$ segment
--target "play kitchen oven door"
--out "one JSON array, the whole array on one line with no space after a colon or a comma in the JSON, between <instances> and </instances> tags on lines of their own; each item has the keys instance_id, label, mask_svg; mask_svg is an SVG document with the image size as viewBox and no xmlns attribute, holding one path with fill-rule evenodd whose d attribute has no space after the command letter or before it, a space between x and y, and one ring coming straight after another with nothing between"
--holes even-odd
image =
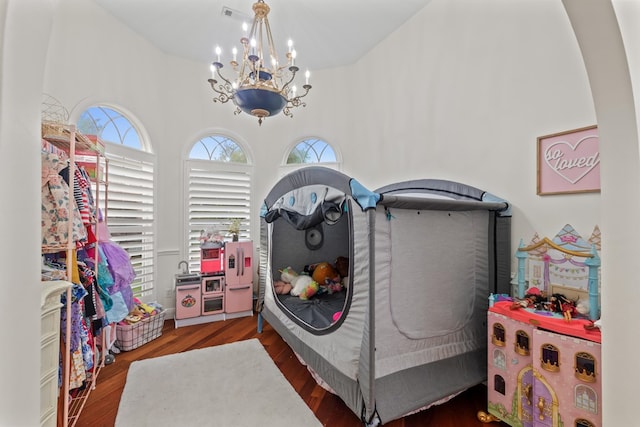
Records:
<instances>
[{"instance_id":1,"label":"play kitchen oven door","mask_svg":"<svg viewBox=\"0 0 640 427\"><path fill-rule=\"evenodd\" d=\"M210 275L202 277L202 315L210 315L224 312L224 299L225 279L225 275Z\"/></svg>"},{"instance_id":2,"label":"play kitchen oven door","mask_svg":"<svg viewBox=\"0 0 640 427\"><path fill-rule=\"evenodd\" d=\"M175 279L176 305L175 319L185 319L200 316L201 308L201 279L200 274L176 274Z\"/></svg>"}]
</instances>

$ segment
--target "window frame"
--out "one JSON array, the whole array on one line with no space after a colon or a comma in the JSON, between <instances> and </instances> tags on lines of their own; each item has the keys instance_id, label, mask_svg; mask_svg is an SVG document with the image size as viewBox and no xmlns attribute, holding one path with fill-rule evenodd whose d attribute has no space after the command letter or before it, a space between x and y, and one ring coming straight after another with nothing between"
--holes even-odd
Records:
<instances>
[{"instance_id":1,"label":"window frame","mask_svg":"<svg viewBox=\"0 0 640 427\"><path fill-rule=\"evenodd\" d=\"M93 108L103 108L111 110L118 114L129 123L132 129L136 132L140 147L136 148L126 145L119 141L109 141L98 135L105 145L105 157L109 164L109 174L113 178L113 169L118 167L118 160L112 157L117 157L145 163L151 166L151 200L150 207L152 205L150 233L151 241L144 244L151 246L150 256L145 258L143 264L150 262L143 270L150 269L150 273L144 272L143 276L151 278L144 281L139 292L134 292L134 296L142 299L147 296L155 298L158 261L157 240L156 199L157 195L155 189L157 178L157 157L153 152L149 137L144 128L132 113L121 107L108 103L88 101L76 107L73 123L78 123L82 115ZM107 210L106 214L107 226L110 227L109 216L110 207L108 198L109 194L108 188L110 176L107 176ZM137 289L138 271L136 271L136 278L132 284L132 290ZM116 238L113 242L118 243ZM135 267L135 262L131 264Z\"/></svg>"},{"instance_id":2,"label":"window frame","mask_svg":"<svg viewBox=\"0 0 640 427\"><path fill-rule=\"evenodd\" d=\"M155 295L158 262L157 239L157 231L156 208L157 204L156 179L157 170L156 165L156 157L154 154L135 149L130 147L105 141L106 150L105 154L109 162L110 174L112 177L112 170L117 164L117 160L114 160L114 156L120 157L137 162L144 162L150 164L153 169L151 173L152 177L152 192L150 205L153 209L151 212L151 224L149 228L151 238L151 242L146 242L145 245L151 245L151 256L146 261L151 261L151 265L144 266L144 270L151 269L151 273L145 272L145 276L150 276L150 280L146 280L139 291L136 291L137 286L135 278L132 284L133 295L139 298L150 297ZM107 225L112 235L116 234L117 228L109 222L109 212L112 208L107 211ZM140 272L136 271L137 280ZM122 246L126 250L126 244ZM118 243L116 238L114 242ZM135 269L135 262L131 262L133 263Z\"/></svg>"},{"instance_id":3,"label":"window frame","mask_svg":"<svg viewBox=\"0 0 640 427\"><path fill-rule=\"evenodd\" d=\"M296 140L288 146L284 153L279 170L280 172L280 177L299 169L311 166L320 166L330 168L340 172L342 168L342 156L339 150L331 143L324 138L313 136L308 136ZM310 139L320 140L329 146L332 150L335 156L336 160L335 162L322 162L300 163L287 163L290 154L299 144Z\"/></svg>"},{"instance_id":4,"label":"window frame","mask_svg":"<svg viewBox=\"0 0 640 427\"><path fill-rule=\"evenodd\" d=\"M185 148L183 163L183 183L182 188L184 204L182 225L183 237L182 259L186 260L190 271L195 272L199 271L200 254L199 249L200 242L196 240L199 227L192 227L191 216L192 209L191 198L191 175L194 166L212 173L223 174L228 173L246 175L247 208L236 217L243 217L243 224L240 235L241 239L252 239L252 230L254 226L252 219L252 213L254 209L253 195L254 191L254 166L252 160L253 156L247 145L237 137L220 131L210 131L196 139ZM193 147L203 139L213 136L219 136L234 142L243 152L247 163L242 163L230 161L207 160L199 158L189 158ZM223 237L225 241L230 241L231 237L225 233Z\"/></svg>"}]
</instances>

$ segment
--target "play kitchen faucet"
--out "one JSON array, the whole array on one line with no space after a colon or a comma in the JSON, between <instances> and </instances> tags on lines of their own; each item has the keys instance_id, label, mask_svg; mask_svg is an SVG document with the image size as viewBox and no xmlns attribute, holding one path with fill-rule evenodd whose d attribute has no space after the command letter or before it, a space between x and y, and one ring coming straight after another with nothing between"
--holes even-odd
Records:
<instances>
[{"instance_id":1,"label":"play kitchen faucet","mask_svg":"<svg viewBox=\"0 0 640 427\"><path fill-rule=\"evenodd\" d=\"M178 268L181 268L182 266L182 274L188 274L189 270L188 269L188 265L187 261L183 260L178 263Z\"/></svg>"}]
</instances>

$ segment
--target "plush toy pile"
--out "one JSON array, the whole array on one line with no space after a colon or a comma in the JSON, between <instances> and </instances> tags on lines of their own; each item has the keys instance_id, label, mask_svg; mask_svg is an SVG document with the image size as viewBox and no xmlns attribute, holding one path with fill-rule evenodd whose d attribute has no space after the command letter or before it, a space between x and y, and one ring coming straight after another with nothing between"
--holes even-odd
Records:
<instances>
[{"instance_id":1,"label":"plush toy pile","mask_svg":"<svg viewBox=\"0 0 640 427\"><path fill-rule=\"evenodd\" d=\"M290 267L280 270L281 275L280 280L274 282L274 289L277 294L288 294L296 296L303 300L307 300L315 295L327 294L331 294L342 291L344 287L348 284L348 258L344 257L338 257L335 263L322 262L305 266L302 272L298 273Z\"/></svg>"}]
</instances>

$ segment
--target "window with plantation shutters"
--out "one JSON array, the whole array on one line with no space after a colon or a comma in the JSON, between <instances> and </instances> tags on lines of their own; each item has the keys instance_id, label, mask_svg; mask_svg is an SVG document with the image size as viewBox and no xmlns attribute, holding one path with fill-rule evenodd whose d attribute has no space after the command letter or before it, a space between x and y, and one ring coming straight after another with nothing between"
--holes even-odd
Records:
<instances>
[{"instance_id":1,"label":"window with plantation shutters","mask_svg":"<svg viewBox=\"0 0 640 427\"><path fill-rule=\"evenodd\" d=\"M107 157L109 161L108 210L108 225L112 240L123 248L129 255L136 276L131 286L134 295L140 297L152 295L154 280L155 241L154 224L154 169L153 156L148 153L139 152L131 153L132 150L125 147L112 147L107 149Z\"/></svg>"},{"instance_id":2,"label":"window with plantation shutters","mask_svg":"<svg viewBox=\"0 0 640 427\"><path fill-rule=\"evenodd\" d=\"M186 192L188 201L186 209L188 245L187 250L189 267L190 271L199 271L201 237L217 235L230 240L229 228L236 219L240 226L239 235L240 239L250 239L251 181L252 168L247 162L247 158L243 150L237 143L225 136L219 135L212 135L197 141L192 148L185 169Z\"/></svg>"},{"instance_id":3,"label":"window with plantation shutters","mask_svg":"<svg viewBox=\"0 0 640 427\"><path fill-rule=\"evenodd\" d=\"M100 200L106 200L106 218L112 241L118 244L127 252L136 275L131 287L135 297L151 296L154 288L155 240L154 187L154 167L155 159L151 152L149 142L143 140L130 119L120 112L112 108L104 106L95 106L87 109L79 117L77 126L79 131L88 135L98 135L105 143L105 154L108 161L108 181L107 192L100 195Z\"/></svg>"}]
</instances>

